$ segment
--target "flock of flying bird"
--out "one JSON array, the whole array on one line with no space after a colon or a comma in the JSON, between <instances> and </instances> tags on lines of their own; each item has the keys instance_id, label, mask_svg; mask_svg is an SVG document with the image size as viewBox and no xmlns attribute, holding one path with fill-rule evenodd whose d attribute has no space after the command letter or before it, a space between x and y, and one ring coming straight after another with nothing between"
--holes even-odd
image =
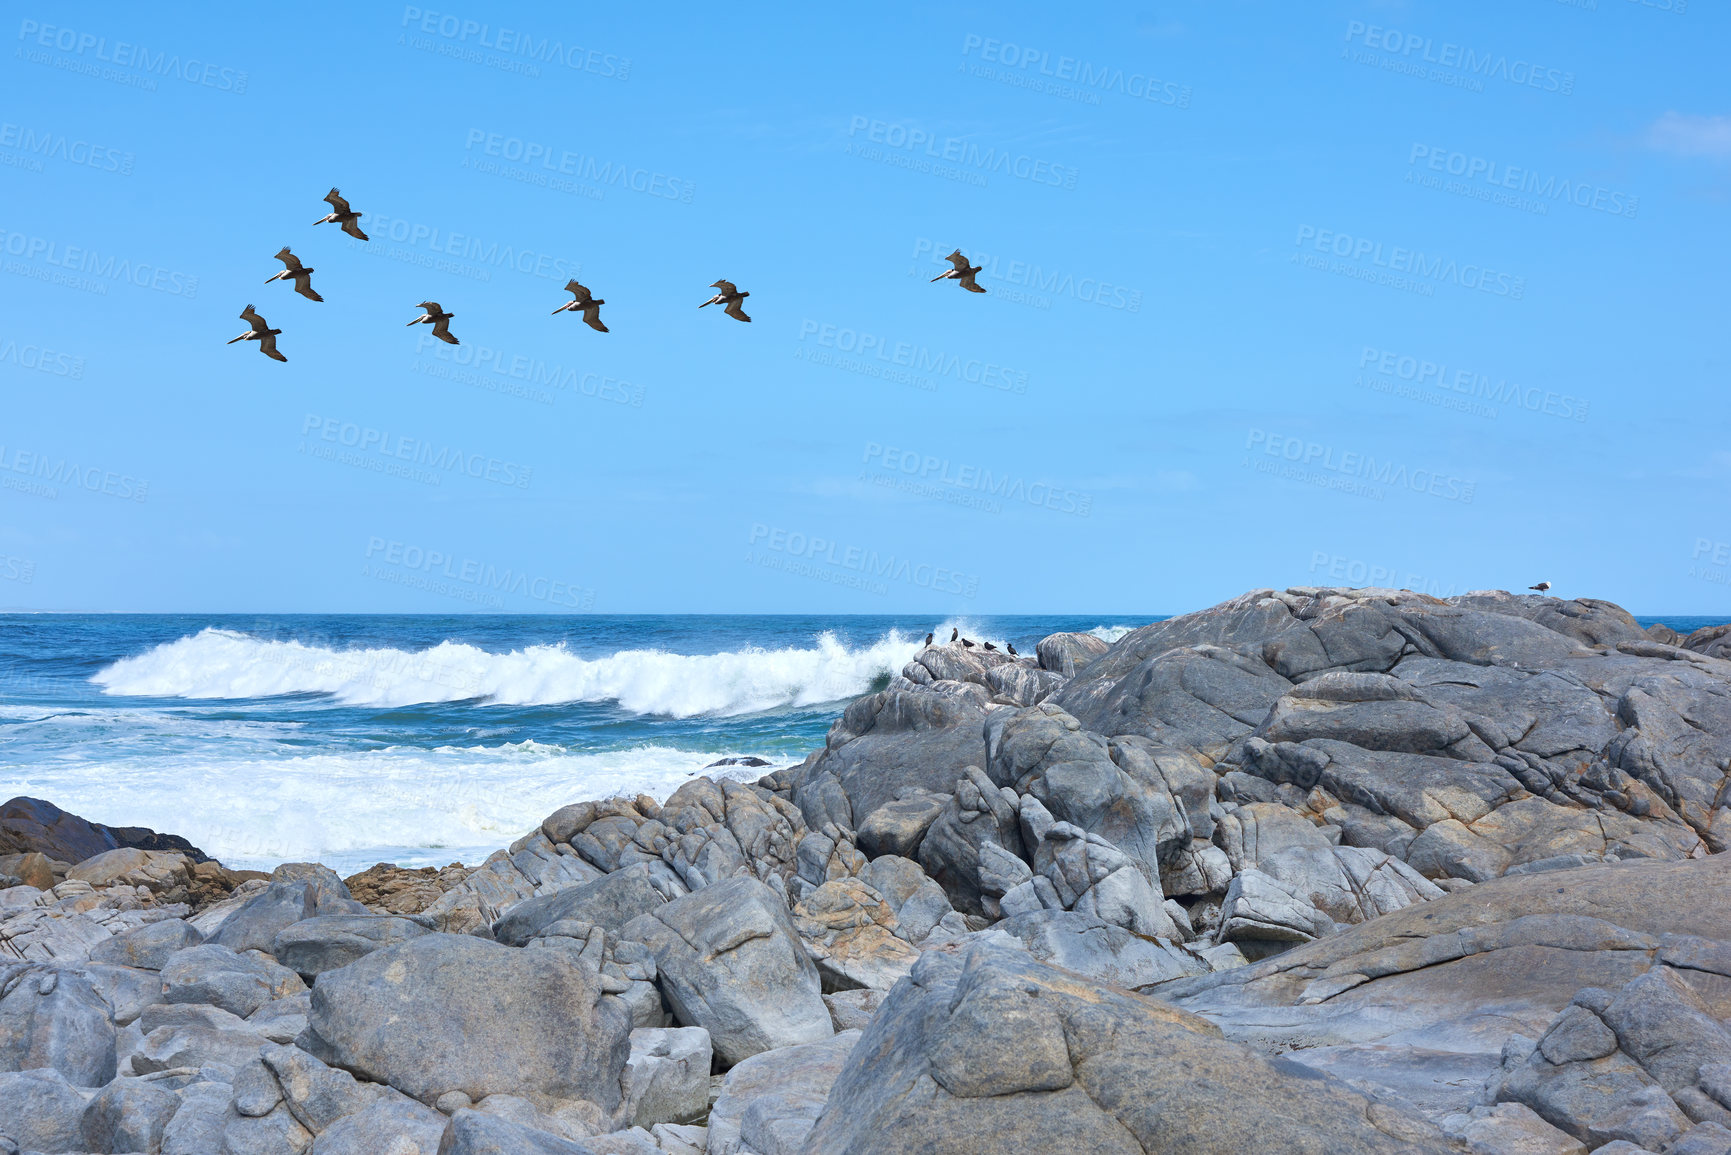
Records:
<instances>
[{"instance_id":1,"label":"flock of flying bird","mask_svg":"<svg viewBox=\"0 0 1731 1155\"><path fill-rule=\"evenodd\" d=\"M287 360L275 343L282 330L272 327L249 303L240 315L251 328L227 342L256 341L262 354L283 363ZM286 268L267 279L266 284L281 280L293 281L295 292L317 303L324 299L310 284L315 268L304 265L286 244L275 256ZM563 312L581 313L585 323L600 333L610 332L600 318L600 307L606 303L573 278L564 287L574 298L553 311L553 315ZM313 224L336 223L347 235L364 242L371 240L358 224L362 214L354 209L335 187L323 198L333 209ZM742 323L752 321L740 305L751 293L740 291L734 283L723 279L710 286L718 291L698 308L720 304L727 315ZM438 302L424 301L417 305L423 312L407 326L425 323L432 326L434 337L453 345L461 343L448 327L454 314L444 310ZM975 281L982 266L971 266L958 248L947 257L953 267L931 281L954 279L965 289L979 294L988 291ZM984 649L996 649L988 642ZM965 648L974 644L963 640Z\"/></svg>"}]
</instances>

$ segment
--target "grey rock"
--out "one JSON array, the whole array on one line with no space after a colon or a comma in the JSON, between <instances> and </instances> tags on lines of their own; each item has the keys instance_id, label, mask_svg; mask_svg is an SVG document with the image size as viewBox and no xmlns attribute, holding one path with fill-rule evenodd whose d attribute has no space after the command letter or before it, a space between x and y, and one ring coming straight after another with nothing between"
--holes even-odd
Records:
<instances>
[{"instance_id":1,"label":"grey rock","mask_svg":"<svg viewBox=\"0 0 1731 1155\"><path fill-rule=\"evenodd\" d=\"M307 1037L316 1056L429 1103L448 1091L460 1090L477 1100L495 1092L537 1095L557 1099L592 1099L605 1111L618 1106L620 1072L629 1053L629 1012L616 1000L604 997L598 975L557 950L517 950L464 935L431 934L370 953L350 965L321 975L313 990Z\"/></svg>"},{"instance_id":2,"label":"grey rock","mask_svg":"<svg viewBox=\"0 0 1731 1155\"><path fill-rule=\"evenodd\" d=\"M21 1071L52 1067L74 1084L87 1087L100 1087L114 1077L116 1033L108 1004L85 976L75 971L28 966L5 976L4 997L0 999L0 1071Z\"/></svg>"},{"instance_id":3,"label":"grey rock","mask_svg":"<svg viewBox=\"0 0 1731 1155\"><path fill-rule=\"evenodd\" d=\"M680 1024L707 1028L720 1061L730 1066L763 1050L826 1038L833 1032L815 965L805 953L785 903L765 885L749 878L736 878L700 889L628 924L622 937L645 943L655 955L661 987Z\"/></svg>"},{"instance_id":4,"label":"grey rock","mask_svg":"<svg viewBox=\"0 0 1731 1155\"><path fill-rule=\"evenodd\" d=\"M1179 1149L1185 1135L1193 1150L1276 1150L1300 1152L1442 1152L1452 1146L1436 1129L1401 1109L1368 1099L1336 1080L1224 1041L1208 1023L1163 1004L1102 988L1078 988L1074 976L1038 963L1025 953L980 942L961 956L927 952L908 981L898 986L851 1053L808 1140L809 1150L956 1153L986 1150L1009 1153L1066 1150L1133 1153Z\"/></svg>"},{"instance_id":5,"label":"grey rock","mask_svg":"<svg viewBox=\"0 0 1731 1155\"><path fill-rule=\"evenodd\" d=\"M833 1025L838 1034L851 1030L863 1029L877 1012L887 992L868 988L853 989L823 995L825 1004L829 1008Z\"/></svg>"},{"instance_id":6,"label":"grey rock","mask_svg":"<svg viewBox=\"0 0 1731 1155\"><path fill-rule=\"evenodd\" d=\"M174 953L161 970L165 1002L174 1003L205 1003L220 1007L244 1018L266 1002L306 990L305 984L295 972L257 953L240 954L220 944L209 942Z\"/></svg>"},{"instance_id":7,"label":"grey rock","mask_svg":"<svg viewBox=\"0 0 1731 1155\"><path fill-rule=\"evenodd\" d=\"M258 1065L274 1085L277 1094L297 1121L310 1132L319 1134L343 1117L355 1114L383 1101L401 1099L398 1094L377 1083L359 1081L347 1071L330 1067L297 1046L267 1044L259 1049ZM253 1098L254 1110L242 1104L243 1078L238 1074L235 1083L235 1103L243 1114L264 1113L275 1108L265 1087Z\"/></svg>"},{"instance_id":8,"label":"grey rock","mask_svg":"<svg viewBox=\"0 0 1731 1155\"><path fill-rule=\"evenodd\" d=\"M1698 1124L1690 1129L1667 1149L1665 1155L1731 1155L1731 1131L1719 1122L1707 1121Z\"/></svg>"},{"instance_id":9,"label":"grey rock","mask_svg":"<svg viewBox=\"0 0 1731 1155\"><path fill-rule=\"evenodd\" d=\"M1607 1057L1618 1049L1617 1037L1593 1011L1579 1006L1571 1006L1564 1009L1539 1041L1538 1049L1549 1063L1558 1066L1571 1062L1596 1060Z\"/></svg>"},{"instance_id":10,"label":"grey rock","mask_svg":"<svg viewBox=\"0 0 1731 1155\"><path fill-rule=\"evenodd\" d=\"M245 1019L249 1025L276 1043L291 1043L305 1028L310 1010L310 992L302 992L264 1003Z\"/></svg>"},{"instance_id":11,"label":"grey rock","mask_svg":"<svg viewBox=\"0 0 1731 1155\"><path fill-rule=\"evenodd\" d=\"M1529 1108L1517 1103L1505 1103L1492 1106L1477 1106L1473 1110L1444 1118L1440 1124L1446 1132L1462 1140L1474 1155L1587 1155L1587 1149L1581 1142L1551 1126Z\"/></svg>"},{"instance_id":12,"label":"grey rock","mask_svg":"<svg viewBox=\"0 0 1731 1155\"><path fill-rule=\"evenodd\" d=\"M1010 857L1025 858L1014 791L999 788L979 767L971 765L952 783L953 793L920 845L919 862L926 873L943 888L953 907L966 913L991 915L984 902L990 898L995 905L995 897L983 891L981 876L981 845L991 842L1009 852Z\"/></svg>"},{"instance_id":13,"label":"grey rock","mask_svg":"<svg viewBox=\"0 0 1731 1155\"><path fill-rule=\"evenodd\" d=\"M26 1151L60 1152L77 1151L83 1144L81 1125L87 1099L57 1071L51 1068L0 1073L0 1133Z\"/></svg>"},{"instance_id":14,"label":"grey rock","mask_svg":"<svg viewBox=\"0 0 1731 1155\"><path fill-rule=\"evenodd\" d=\"M272 1112L260 1117L244 1116L230 1109L223 1128L221 1152L225 1155L301 1155L310 1148L314 1136L298 1123L284 1105L278 1105Z\"/></svg>"},{"instance_id":15,"label":"grey rock","mask_svg":"<svg viewBox=\"0 0 1731 1155\"><path fill-rule=\"evenodd\" d=\"M214 1082L195 1082L180 1091L180 1106L164 1128L161 1155L207 1155L221 1150L222 1138L229 1114L230 1087L226 1084Z\"/></svg>"},{"instance_id":16,"label":"grey rock","mask_svg":"<svg viewBox=\"0 0 1731 1155\"><path fill-rule=\"evenodd\" d=\"M916 944L924 940L952 908L942 888L932 881L915 862L899 856L886 854L872 860L861 872L860 880L879 893L895 912L896 922L894 933L905 941Z\"/></svg>"},{"instance_id":17,"label":"grey rock","mask_svg":"<svg viewBox=\"0 0 1731 1155\"><path fill-rule=\"evenodd\" d=\"M446 1118L437 1111L421 1103L400 1096L383 1099L357 1112L340 1118L318 1134L311 1148L311 1155L437 1155L446 1127Z\"/></svg>"},{"instance_id":18,"label":"grey rock","mask_svg":"<svg viewBox=\"0 0 1731 1155\"><path fill-rule=\"evenodd\" d=\"M82 968L82 973L109 1006L114 1024L123 1027L134 1022L147 1007L161 1003L163 999L161 977L156 971L137 969L125 966L89 965Z\"/></svg>"},{"instance_id":19,"label":"grey rock","mask_svg":"<svg viewBox=\"0 0 1731 1155\"><path fill-rule=\"evenodd\" d=\"M1093 634L1077 632L1065 632L1048 635L1038 643L1036 649L1040 668L1055 673L1067 679L1075 676L1078 671L1110 648L1107 642Z\"/></svg>"},{"instance_id":20,"label":"grey rock","mask_svg":"<svg viewBox=\"0 0 1731 1155\"><path fill-rule=\"evenodd\" d=\"M1604 1021L1614 1033L1622 1051L1642 1066L1673 1097L1696 1086L1700 1068L1731 1063L1731 1036L1703 1000L1673 968L1660 966L1634 979L1622 988L1604 1012Z\"/></svg>"},{"instance_id":21,"label":"grey rock","mask_svg":"<svg viewBox=\"0 0 1731 1155\"><path fill-rule=\"evenodd\" d=\"M438 1155L597 1155L592 1149L583 1144L470 1109L460 1109L451 1116L438 1150Z\"/></svg>"},{"instance_id":22,"label":"grey rock","mask_svg":"<svg viewBox=\"0 0 1731 1155\"><path fill-rule=\"evenodd\" d=\"M943 809L950 795L920 792L907 797L886 802L869 813L858 828L857 847L869 858L891 855L907 859L914 858L928 828Z\"/></svg>"},{"instance_id":23,"label":"grey rock","mask_svg":"<svg viewBox=\"0 0 1731 1155\"><path fill-rule=\"evenodd\" d=\"M772 1151L801 1151L810 1127L821 1112L836 1079L861 1035L849 1030L822 1042L777 1049L749 1058L729 1071L708 1117L708 1155L740 1155L748 1150L767 1155Z\"/></svg>"},{"instance_id":24,"label":"grey rock","mask_svg":"<svg viewBox=\"0 0 1731 1155\"><path fill-rule=\"evenodd\" d=\"M182 1103L178 1095L154 1087L117 1080L106 1087L91 1100L81 1119L81 1133L85 1147L92 1152L159 1152L167 1125Z\"/></svg>"},{"instance_id":25,"label":"grey rock","mask_svg":"<svg viewBox=\"0 0 1731 1155\"><path fill-rule=\"evenodd\" d=\"M164 919L122 932L91 949L90 958L92 962L160 971L170 956L180 950L199 945L204 939L195 927L181 919Z\"/></svg>"},{"instance_id":26,"label":"grey rock","mask_svg":"<svg viewBox=\"0 0 1731 1155\"><path fill-rule=\"evenodd\" d=\"M660 862L634 864L592 882L567 887L549 894L531 898L511 908L492 928L497 941L520 947L557 920L574 919L598 925L615 932L640 914L647 913L689 891L683 882Z\"/></svg>"},{"instance_id":27,"label":"grey rock","mask_svg":"<svg viewBox=\"0 0 1731 1155\"><path fill-rule=\"evenodd\" d=\"M970 699L918 689L904 690L891 688L852 702L829 731L825 749L797 773L792 800L806 810L805 790L821 790L824 778L834 784L848 811L836 825L858 830L880 806L919 791L947 793L967 765L980 765L985 757L981 728L987 714L984 705ZM833 815L835 799L833 794L823 810Z\"/></svg>"},{"instance_id":28,"label":"grey rock","mask_svg":"<svg viewBox=\"0 0 1731 1155\"><path fill-rule=\"evenodd\" d=\"M233 1083L233 1105L239 1114L249 1117L262 1117L274 1109L283 1099L282 1091L274 1075L261 1059L256 1058L246 1062L237 1069Z\"/></svg>"},{"instance_id":29,"label":"grey rock","mask_svg":"<svg viewBox=\"0 0 1731 1155\"><path fill-rule=\"evenodd\" d=\"M1178 931L1165 910L1161 894L1128 856L1104 838L1065 822L1055 823L1046 833L1034 855L1035 871L1050 883L1064 908L1090 915L1148 937L1178 938Z\"/></svg>"},{"instance_id":30,"label":"grey rock","mask_svg":"<svg viewBox=\"0 0 1731 1155\"><path fill-rule=\"evenodd\" d=\"M211 1005L160 1005L147 1008L137 1022L145 1037L131 1059L132 1072L140 1075L175 1069L219 1066L237 1070L258 1055L260 1047L268 1042L267 1037L236 1016Z\"/></svg>"},{"instance_id":31,"label":"grey rock","mask_svg":"<svg viewBox=\"0 0 1731 1155\"><path fill-rule=\"evenodd\" d=\"M1127 989L1147 986L1209 971L1207 966L1184 950L1169 943L1139 935L1095 917L1064 910L1042 910L1005 919L994 928L1020 940L1034 959L1084 976L1093 981Z\"/></svg>"},{"instance_id":32,"label":"grey rock","mask_svg":"<svg viewBox=\"0 0 1731 1155\"><path fill-rule=\"evenodd\" d=\"M635 1126L649 1128L658 1123L683 1123L703 1117L709 1106L708 1092L712 1050L707 1030L691 1027L631 1031L631 1050L621 1079L627 1108L626 1119Z\"/></svg>"},{"instance_id":33,"label":"grey rock","mask_svg":"<svg viewBox=\"0 0 1731 1155\"><path fill-rule=\"evenodd\" d=\"M1214 778L1189 754L1134 737L1108 741L1082 730L1078 721L1055 705L1046 704L1027 710L997 712L987 721L988 773L993 784L1035 798L1055 820L1067 822L1110 841L1133 860L1152 884L1157 884L1162 867L1169 864L1197 837L1207 838L1214 830L1208 807L1214 793Z\"/></svg>"},{"instance_id":34,"label":"grey rock","mask_svg":"<svg viewBox=\"0 0 1731 1155\"><path fill-rule=\"evenodd\" d=\"M269 948L279 963L304 977L311 977L345 965L374 950L429 933L429 929L419 922L404 917L368 913L360 914L319 915L291 924L277 933Z\"/></svg>"},{"instance_id":35,"label":"grey rock","mask_svg":"<svg viewBox=\"0 0 1731 1155\"><path fill-rule=\"evenodd\" d=\"M234 951L255 950L268 951L276 934L289 925L311 917L318 912L319 889L308 881L279 881L271 883L226 917L207 941Z\"/></svg>"}]
</instances>

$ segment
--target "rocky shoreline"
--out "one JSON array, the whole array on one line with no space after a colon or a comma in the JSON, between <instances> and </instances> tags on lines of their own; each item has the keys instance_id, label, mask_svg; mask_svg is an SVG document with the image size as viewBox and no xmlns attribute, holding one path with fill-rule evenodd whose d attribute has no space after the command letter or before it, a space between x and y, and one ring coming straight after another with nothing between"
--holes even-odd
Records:
<instances>
[{"instance_id":1,"label":"rocky shoreline","mask_svg":"<svg viewBox=\"0 0 1731 1155\"><path fill-rule=\"evenodd\" d=\"M1680 636L1604 602L1482 592L1443 600L1400 590L1263 589L1105 642L1086 634L1053 634L1029 657L931 645L882 690L852 702L807 760L750 782L699 776L667 798L601 799L566 807L478 867L410 870L382 864L348 878L305 862L265 873L229 870L174 835L97 825L30 798L0 806L0 1152L192 1155L637 1155L970 1152L1428 1152L1731 1155L1731 679L1731 625Z\"/></svg>"}]
</instances>

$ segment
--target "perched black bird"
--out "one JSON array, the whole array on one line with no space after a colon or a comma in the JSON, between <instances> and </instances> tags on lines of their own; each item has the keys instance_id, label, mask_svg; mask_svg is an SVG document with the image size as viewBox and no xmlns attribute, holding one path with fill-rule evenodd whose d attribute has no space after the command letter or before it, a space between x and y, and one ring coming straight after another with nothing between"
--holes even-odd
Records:
<instances>
[{"instance_id":1,"label":"perched black bird","mask_svg":"<svg viewBox=\"0 0 1731 1155\"><path fill-rule=\"evenodd\" d=\"M930 647L933 643L934 634L929 631L925 638L925 646Z\"/></svg>"},{"instance_id":2,"label":"perched black bird","mask_svg":"<svg viewBox=\"0 0 1731 1155\"><path fill-rule=\"evenodd\" d=\"M1013 644L1014 643L1007 643L1006 650L1009 656L1015 657L1019 656Z\"/></svg>"},{"instance_id":3,"label":"perched black bird","mask_svg":"<svg viewBox=\"0 0 1731 1155\"><path fill-rule=\"evenodd\" d=\"M1547 591L1551 588L1551 583L1547 581L1542 581L1527 588L1543 593Z\"/></svg>"},{"instance_id":4,"label":"perched black bird","mask_svg":"<svg viewBox=\"0 0 1731 1155\"><path fill-rule=\"evenodd\" d=\"M983 650L993 652L997 652L997 649L994 644L988 642L983 645Z\"/></svg>"},{"instance_id":5,"label":"perched black bird","mask_svg":"<svg viewBox=\"0 0 1731 1155\"><path fill-rule=\"evenodd\" d=\"M959 634L959 629L953 627L952 631L952 635L949 641L952 645L958 640Z\"/></svg>"},{"instance_id":6,"label":"perched black bird","mask_svg":"<svg viewBox=\"0 0 1731 1155\"><path fill-rule=\"evenodd\" d=\"M961 645L966 649L970 649L975 647L975 643L965 638L961 638Z\"/></svg>"}]
</instances>

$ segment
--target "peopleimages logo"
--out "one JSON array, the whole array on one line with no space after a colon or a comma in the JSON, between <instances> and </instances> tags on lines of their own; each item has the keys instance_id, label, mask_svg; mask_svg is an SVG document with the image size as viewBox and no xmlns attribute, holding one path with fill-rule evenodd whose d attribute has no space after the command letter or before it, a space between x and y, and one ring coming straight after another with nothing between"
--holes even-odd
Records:
<instances>
[{"instance_id":1,"label":"peopleimages logo","mask_svg":"<svg viewBox=\"0 0 1731 1155\"><path fill-rule=\"evenodd\" d=\"M1419 385L1560 418L1585 421L1590 409L1590 401L1569 394L1520 385L1505 378L1494 380L1489 376L1467 368L1450 369L1446 364L1365 345L1361 353L1359 368Z\"/></svg>"},{"instance_id":2,"label":"peopleimages logo","mask_svg":"<svg viewBox=\"0 0 1731 1155\"><path fill-rule=\"evenodd\" d=\"M972 58L977 50L979 61L1021 71L1017 73L1000 73L990 68L973 74L1017 86L1099 104L1099 92L1116 92L1134 99L1183 108L1189 107L1191 87L1144 73L1101 65L1061 54L1054 59L1051 52L969 33L964 40L962 56Z\"/></svg>"},{"instance_id":3,"label":"peopleimages logo","mask_svg":"<svg viewBox=\"0 0 1731 1155\"><path fill-rule=\"evenodd\" d=\"M1564 95L1573 94L1574 73L1519 59L1511 60L1507 55L1493 51L1480 51L1449 41L1438 43L1429 37L1353 20L1348 23L1346 42L1362 44L1365 48L1389 54L1387 59L1369 58L1359 62L1379 65L1391 71L1405 71L1423 75L1422 65L1433 65L1463 79L1481 81L1497 79L1512 84Z\"/></svg>"},{"instance_id":4,"label":"peopleimages logo","mask_svg":"<svg viewBox=\"0 0 1731 1155\"><path fill-rule=\"evenodd\" d=\"M1356 492L1366 483L1407 490L1449 500L1472 503L1476 482L1428 469L1408 469L1406 465L1358 452L1342 452L1324 444L1252 428L1247 434L1246 451L1259 448L1265 456L1287 462L1302 470L1322 470L1340 480L1339 484L1324 487ZM1372 491L1365 495L1381 498Z\"/></svg>"},{"instance_id":5,"label":"peopleimages logo","mask_svg":"<svg viewBox=\"0 0 1731 1155\"><path fill-rule=\"evenodd\" d=\"M147 46L118 41L110 45L106 37L24 18L21 22L18 40L25 42L25 49L36 47L70 53L82 59L87 54L96 61L147 74L146 76L114 75L82 60L57 61L43 53L19 51L25 59L155 90L154 77L179 79L190 84L240 94L246 91L248 76L246 72L163 51L153 54Z\"/></svg>"},{"instance_id":6,"label":"peopleimages logo","mask_svg":"<svg viewBox=\"0 0 1731 1155\"><path fill-rule=\"evenodd\" d=\"M939 593L952 593L971 598L977 593L979 577L889 554L881 556L877 551L842 544L826 538L755 523L751 529L747 543L802 562L835 567L854 579L836 584L855 585L877 579L904 582ZM766 563L748 552L747 562ZM788 568L770 563L765 568ZM817 575L791 570L808 577ZM881 586L871 592L885 592Z\"/></svg>"},{"instance_id":7,"label":"peopleimages logo","mask_svg":"<svg viewBox=\"0 0 1731 1155\"><path fill-rule=\"evenodd\" d=\"M1076 168L1029 155L980 145L960 137L947 137L940 140L927 130L907 123L883 121L855 114L850 120L848 136L852 139L863 133L866 141L920 156L923 160L953 163L973 170L976 175L998 174L1054 187L1074 189L1079 176Z\"/></svg>"},{"instance_id":8,"label":"peopleimages logo","mask_svg":"<svg viewBox=\"0 0 1731 1155\"><path fill-rule=\"evenodd\" d=\"M1363 279L1379 279L1380 272L1397 281L1416 279L1419 285L1443 282L1513 300L1523 299L1525 278L1472 263L1460 263L1449 257L1427 255L1424 251L1395 246L1385 247L1382 242L1307 225L1301 225L1294 243L1302 249L1308 243L1314 251L1351 261L1368 275Z\"/></svg>"},{"instance_id":9,"label":"peopleimages logo","mask_svg":"<svg viewBox=\"0 0 1731 1155\"><path fill-rule=\"evenodd\" d=\"M537 36L533 33L502 26L496 29L484 22L406 5L400 25L430 36L436 35L456 47L472 44L479 48L542 65L560 65L567 69L625 81L629 77L630 59L563 41L548 35Z\"/></svg>"},{"instance_id":10,"label":"peopleimages logo","mask_svg":"<svg viewBox=\"0 0 1731 1155\"><path fill-rule=\"evenodd\" d=\"M1437 146L1414 143L1409 154L1408 183L1415 181L1415 169L1421 179L1425 170L1459 177L1474 193L1499 193L1521 194L1538 199L1541 206L1548 202L1562 202L1615 216L1636 218L1640 198L1594 184L1543 175L1532 169L1504 164L1490 159ZM1489 186L1480 191L1478 185Z\"/></svg>"},{"instance_id":11,"label":"peopleimages logo","mask_svg":"<svg viewBox=\"0 0 1731 1155\"><path fill-rule=\"evenodd\" d=\"M919 481L923 485L939 485L1013 503L1018 502L1055 511L1087 517L1091 511L1092 495L1048 482L1028 483L1025 479L1005 473L995 475L991 470L968 464L955 465L950 459L869 441L864 448L863 464Z\"/></svg>"},{"instance_id":12,"label":"peopleimages logo","mask_svg":"<svg viewBox=\"0 0 1731 1155\"><path fill-rule=\"evenodd\" d=\"M99 171L128 175L132 173L134 158L132 153L89 141L7 122L0 122L0 147L18 150L31 160L52 159ZM34 171L43 171L38 163Z\"/></svg>"},{"instance_id":13,"label":"peopleimages logo","mask_svg":"<svg viewBox=\"0 0 1731 1155\"><path fill-rule=\"evenodd\" d=\"M26 261L39 261L56 268L111 281L125 281L136 286L190 299L196 298L199 278L144 262L136 262L110 253L106 255L87 247L64 245L52 239L0 229L0 248L9 256L19 257ZM29 266L10 262L7 271L49 280L55 276L40 268L32 272ZM76 286L106 294L106 285L100 280L81 283ZM85 282L83 278L72 277L69 281Z\"/></svg>"},{"instance_id":14,"label":"peopleimages logo","mask_svg":"<svg viewBox=\"0 0 1731 1155\"><path fill-rule=\"evenodd\" d=\"M406 462L436 470L444 470L510 487L527 488L532 478L533 467L411 437L309 413L303 420L302 435L316 434L316 439L354 451L355 460L340 463L366 466L375 454L378 462L373 471L382 472L387 465ZM337 460L314 443L310 448L303 439L301 452ZM433 484L438 484L439 473L431 474Z\"/></svg>"},{"instance_id":15,"label":"peopleimages logo","mask_svg":"<svg viewBox=\"0 0 1731 1155\"><path fill-rule=\"evenodd\" d=\"M870 356L887 365L941 377L945 376L1005 392L1023 394L1027 392L1028 375L1004 365L979 358L968 358L842 326L807 319L802 320L799 341L815 338L816 346L863 358Z\"/></svg>"}]
</instances>

